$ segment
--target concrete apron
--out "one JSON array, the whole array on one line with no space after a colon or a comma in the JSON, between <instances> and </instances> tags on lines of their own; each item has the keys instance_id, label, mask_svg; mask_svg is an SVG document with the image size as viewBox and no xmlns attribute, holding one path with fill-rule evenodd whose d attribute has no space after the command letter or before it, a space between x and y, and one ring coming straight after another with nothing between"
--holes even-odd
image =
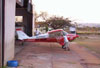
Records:
<instances>
[{"instance_id":1,"label":"concrete apron","mask_svg":"<svg viewBox=\"0 0 100 68\"><path fill-rule=\"evenodd\" d=\"M83 53L84 55L84 53L86 51L82 50L84 52L82 52L81 51L81 50L77 45L73 44L71 44L71 51L64 51L59 44L55 43L45 43L41 42L39 43L25 43L24 45L25 47L16 55L15 59L19 61L19 67L17 68L86 68L85 66L81 64L80 60L83 59L85 59L86 57L85 58L82 56L80 55ZM87 61L85 62L89 62L91 61ZM77 53L79 52L80 50L80 52L81 53Z\"/></svg>"}]
</instances>

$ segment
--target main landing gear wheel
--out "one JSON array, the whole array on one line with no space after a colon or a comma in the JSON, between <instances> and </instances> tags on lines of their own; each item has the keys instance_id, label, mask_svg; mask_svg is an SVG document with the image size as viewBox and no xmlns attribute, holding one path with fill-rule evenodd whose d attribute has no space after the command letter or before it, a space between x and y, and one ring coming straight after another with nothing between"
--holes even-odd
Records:
<instances>
[{"instance_id":1,"label":"main landing gear wheel","mask_svg":"<svg viewBox=\"0 0 100 68\"><path fill-rule=\"evenodd\" d=\"M65 49L64 46L65 45L62 45L62 49Z\"/></svg>"},{"instance_id":2,"label":"main landing gear wheel","mask_svg":"<svg viewBox=\"0 0 100 68\"><path fill-rule=\"evenodd\" d=\"M66 51L70 51L70 48L68 47L64 47L64 46L63 44L62 49L65 49Z\"/></svg>"}]
</instances>

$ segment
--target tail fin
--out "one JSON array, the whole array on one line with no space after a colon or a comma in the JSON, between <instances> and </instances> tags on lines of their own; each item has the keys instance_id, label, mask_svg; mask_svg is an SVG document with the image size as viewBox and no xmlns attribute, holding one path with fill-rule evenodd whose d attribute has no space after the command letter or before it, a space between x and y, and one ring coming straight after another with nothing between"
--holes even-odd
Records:
<instances>
[{"instance_id":1,"label":"tail fin","mask_svg":"<svg viewBox=\"0 0 100 68\"><path fill-rule=\"evenodd\" d=\"M24 33L21 29L16 29L16 33L17 33L19 41L20 40L29 39L29 36Z\"/></svg>"}]
</instances>

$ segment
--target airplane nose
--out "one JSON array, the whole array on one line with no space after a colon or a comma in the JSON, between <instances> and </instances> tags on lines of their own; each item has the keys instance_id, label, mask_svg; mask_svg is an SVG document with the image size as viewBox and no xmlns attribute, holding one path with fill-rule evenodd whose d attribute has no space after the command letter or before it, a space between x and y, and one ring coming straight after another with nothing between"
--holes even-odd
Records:
<instances>
[{"instance_id":1,"label":"airplane nose","mask_svg":"<svg viewBox=\"0 0 100 68\"><path fill-rule=\"evenodd\" d=\"M76 37L79 37L79 35L76 35Z\"/></svg>"}]
</instances>

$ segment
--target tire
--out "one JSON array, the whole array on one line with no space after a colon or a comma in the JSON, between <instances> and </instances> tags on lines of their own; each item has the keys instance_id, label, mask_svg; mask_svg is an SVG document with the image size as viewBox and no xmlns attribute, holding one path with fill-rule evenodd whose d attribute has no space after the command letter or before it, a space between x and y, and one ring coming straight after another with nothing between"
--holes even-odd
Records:
<instances>
[{"instance_id":1,"label":"tire","mask_svg":"<svg viewBox=\"0 0 100 68\"><path fill-rule=\"evenodd\" d=\"M62 45L62 49L65 49L66 49L66 47L64 48L64 45Z\"/></svg>"}]
</instances>

